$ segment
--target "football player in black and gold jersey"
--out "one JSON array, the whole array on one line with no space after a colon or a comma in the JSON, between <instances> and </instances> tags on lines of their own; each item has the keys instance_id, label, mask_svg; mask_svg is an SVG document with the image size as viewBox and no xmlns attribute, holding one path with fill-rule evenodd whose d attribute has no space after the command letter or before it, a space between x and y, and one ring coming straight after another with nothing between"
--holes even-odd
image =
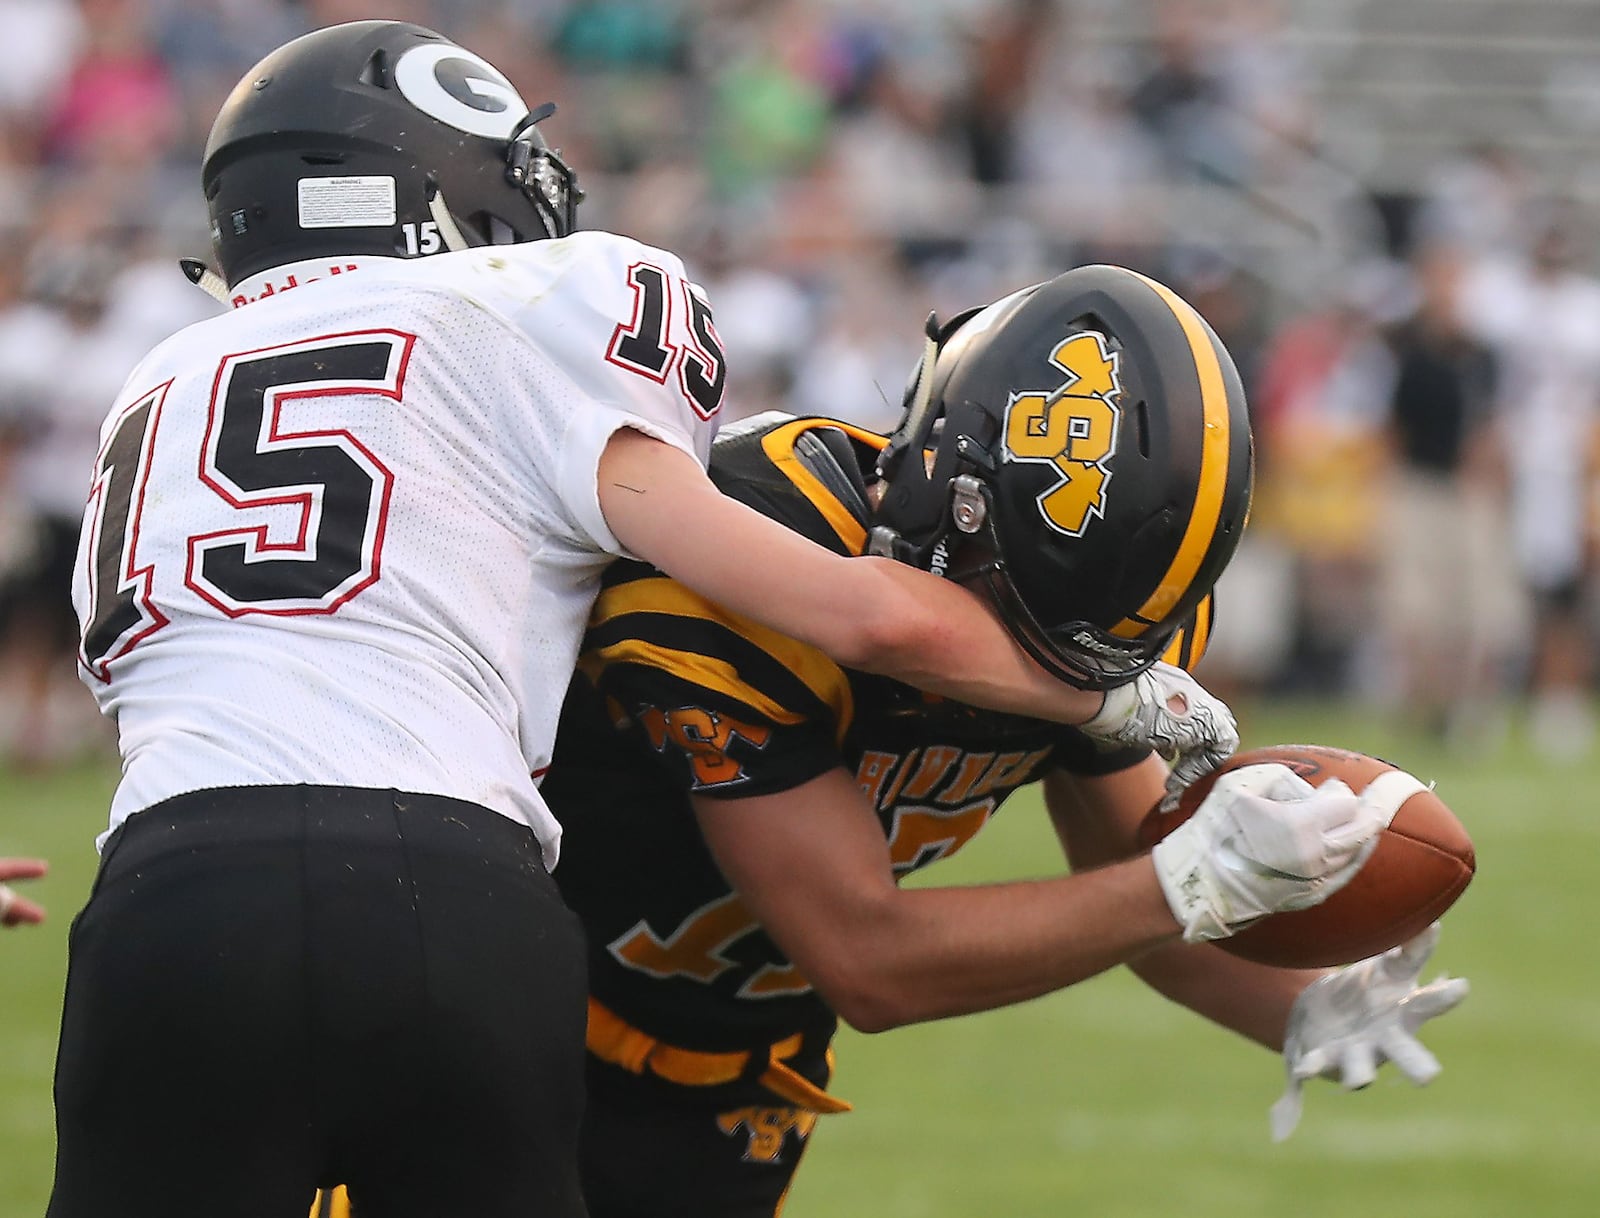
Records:
<instances>
[{"instance_id":1,"label":"football player in black and gold jersey","mask_svg":"<svg viewBox=\"0 0 1600 1218\"><path fill-rule=\"evenodd\" d=\"M930 698L887 679L841 668L820 652L716 607L646 564L617 563L604 578L542 792L565 826L559 885L590 936L589 1093L581 1173L594 1218L775 1215L818 1116L849 1108L827 1090L836 1017L870 1031L1025 1001L1129 961L1157 990L1268 1046L1282 1047L1296 999L1316 975L1258 968L1191 941L1223 935L1250 916L1291 905L1286 890L1247 911L1185 904L1211 880L1133 855L1136 822L1162 796L1169 769L1148 747L1098 747L1079 731ZM1166 288L1127 271L1081 268L936 330L892 438L826 420L762 416L725 433L714 447L710 473L723 491L842 554L887 553L987 590L996 612L1035 658L1075 684L1108 689L1198 658L1210 628L1212 587L1244 527L1251 473L1248 426L1232 362L1197 314ZM1074 874L996 886L899 890L898 878L963 847L1017 788L1038 781ZM1404 1051L1382 1046L1414 1078L1430 1068L1409 1027ZM1360 865L1362 829L1339 859L1320 864L1339 883ZM1430 1015L1460 994L1402 987Z\"/></svg>"}]
</instances>

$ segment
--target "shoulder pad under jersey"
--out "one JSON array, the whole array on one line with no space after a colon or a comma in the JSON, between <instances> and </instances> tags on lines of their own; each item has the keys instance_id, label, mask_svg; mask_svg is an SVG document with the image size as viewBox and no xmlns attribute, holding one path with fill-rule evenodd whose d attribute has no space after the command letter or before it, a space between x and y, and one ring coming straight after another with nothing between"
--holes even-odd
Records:
<instances>
[{"instance_id":1,"label":"shoulder pad under jersey","mask_svg":"<svg viewBox=\"0 0 1600 1218\"><path fill-rule=\"evenodd\" d=\"M870 468L885 440L881 436L835 420L797 417L772 411L724 428L713 445L709 473L721 491L838 553L863 553L869 516L865 471Z\"/></svg>"},{"instance_id":2,"label":"shoulder pad under jersey","mask_svg":"<svg viewBox=\"0 0 1600 1218\"><path fill-rule=\"evenodd\" d=\"M695 425L708 423L720 410L726 379L726 362L706 293L689 280L677 255L612 233L582 232L563 239L473 249L435 261L441 282L501 315L583 395L655 417L673 410Z\"/></svg>"}]
</instances>

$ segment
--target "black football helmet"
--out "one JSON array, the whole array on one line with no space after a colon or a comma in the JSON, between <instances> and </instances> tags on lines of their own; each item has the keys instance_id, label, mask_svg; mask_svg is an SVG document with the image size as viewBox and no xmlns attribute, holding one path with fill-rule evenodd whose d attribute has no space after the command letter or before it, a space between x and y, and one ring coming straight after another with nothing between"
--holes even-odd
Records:
<instances>
[{"instance_id":1,"label":"black football helmet","mask_svg":"<svg viewBox=\"0 0 1600 1218\"><path fill-rule=\"evenodd\" d=\"M907 410L879 460L885 486L869 548L981 589L990 597L1014 638L1044 667L1076 686L1099 690L1127 683L1147 668L1202 616L1209 627L1209 593L1237 546L1248 516L1253 480L1253 450L1245 399L1232 358L1198 313L1169 288L1128 269L1098 264L1075 269L939 326L931 319L925 356L907 391Z\"/></svg>"},{"instance_id":2,"label":"black football helmet","mask_svg":"<svg viewBox=\"0 0 1600 1218\"><path fill-rule=\"evenodd\" d=\"M216 260L229 286L261 270L305 258L366 253L410 257L473 245L504 244L564 236L572 231L581 193L571 170L535 128L556 109L548 103L531 111L506 78L488 62L430 30L402 22L373 20L334 25L299 37L272 52L242 79L223 104L209 137L201 170Z\"/></svg>"}]
</instances>

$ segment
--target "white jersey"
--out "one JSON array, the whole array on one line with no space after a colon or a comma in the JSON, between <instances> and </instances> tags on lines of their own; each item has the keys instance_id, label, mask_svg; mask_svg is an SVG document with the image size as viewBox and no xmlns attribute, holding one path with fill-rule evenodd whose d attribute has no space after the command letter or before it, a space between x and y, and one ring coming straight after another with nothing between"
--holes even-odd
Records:
<instances>
[{"instance_id":1,"label":"white jersey","mask_svg":"<svg viewBox=\"0 0 1600 1218\"><path fill-rule=\"evenodd\" d=\"M553 866L560 832L537 791L601 569L623 550L600 513L596 465L610 435L633 426L706 462L726 375L708 304L673 255L608 233L580 233L561 240L468 250L415 260L368 257L297 262L238 284L231 313L192 325L156 348L135 371L102 429L72 595L82 628L81 674L119 730L124 773L111 807L111 827L156 802L188 791L236 785L327 784L441 794L475 802L532 826Z\"/></svg>"}]
</instances>

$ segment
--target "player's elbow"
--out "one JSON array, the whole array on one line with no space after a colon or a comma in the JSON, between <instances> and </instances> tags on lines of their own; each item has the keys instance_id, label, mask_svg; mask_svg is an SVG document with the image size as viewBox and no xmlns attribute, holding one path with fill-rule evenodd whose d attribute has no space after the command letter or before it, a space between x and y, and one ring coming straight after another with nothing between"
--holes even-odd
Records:
<instances>
[{"instance_id":1,"label":"player's elbow","mask_svg":"<svg viewBox=\"0 0 1600 1218\"><path fill-rule=\"evenodd\" d=\"M911 625L905 619L883 615L872 615L850 624L841 640L841 652L834 652L834 658L846 668L905 679L907 674L920 669L919 658L922 653Z\"/></svg>"},{"instance_id":2,"label":"player's elbow","mask_svg":"<svg viewBox=\"0 0 1600 1218\"><path fill-rule=\"evenodd\" d=\"M866 589L837 599L839 608L832 626L833 642L826 650L841 666L900 678L920 672L929 664L928 656L938 651L946 626L935 611L909 594L902 584L873 571L860 581Z\"/></svg>"},{"instance_id":3,"label":"player's elbow","mask_svg":"<svg viewBox=\"0 0 1600 1218\"><path fill-rule=\"evenodd\" d=\"M818 987L834 1013L857 1032L872 1034L888 1031L916 1021L902 999L881 986L869 985L835 985L824 991Z\"/></svg>"},{"instance_id":4,"label":"player's elbow","mask_svg":"<svg viewBox=\"0 0 1600 1218\"><path fill-rule=\"evenodd\" d=\"M812 984L836 1015L859 1033L878 1033L914 1023L927 1016L918 1014L905 987L897 982L893 968L886 963L879 964L867 944L857 942L856 949L821 968L813 967Z\"/></svg>"}]
</instances>

